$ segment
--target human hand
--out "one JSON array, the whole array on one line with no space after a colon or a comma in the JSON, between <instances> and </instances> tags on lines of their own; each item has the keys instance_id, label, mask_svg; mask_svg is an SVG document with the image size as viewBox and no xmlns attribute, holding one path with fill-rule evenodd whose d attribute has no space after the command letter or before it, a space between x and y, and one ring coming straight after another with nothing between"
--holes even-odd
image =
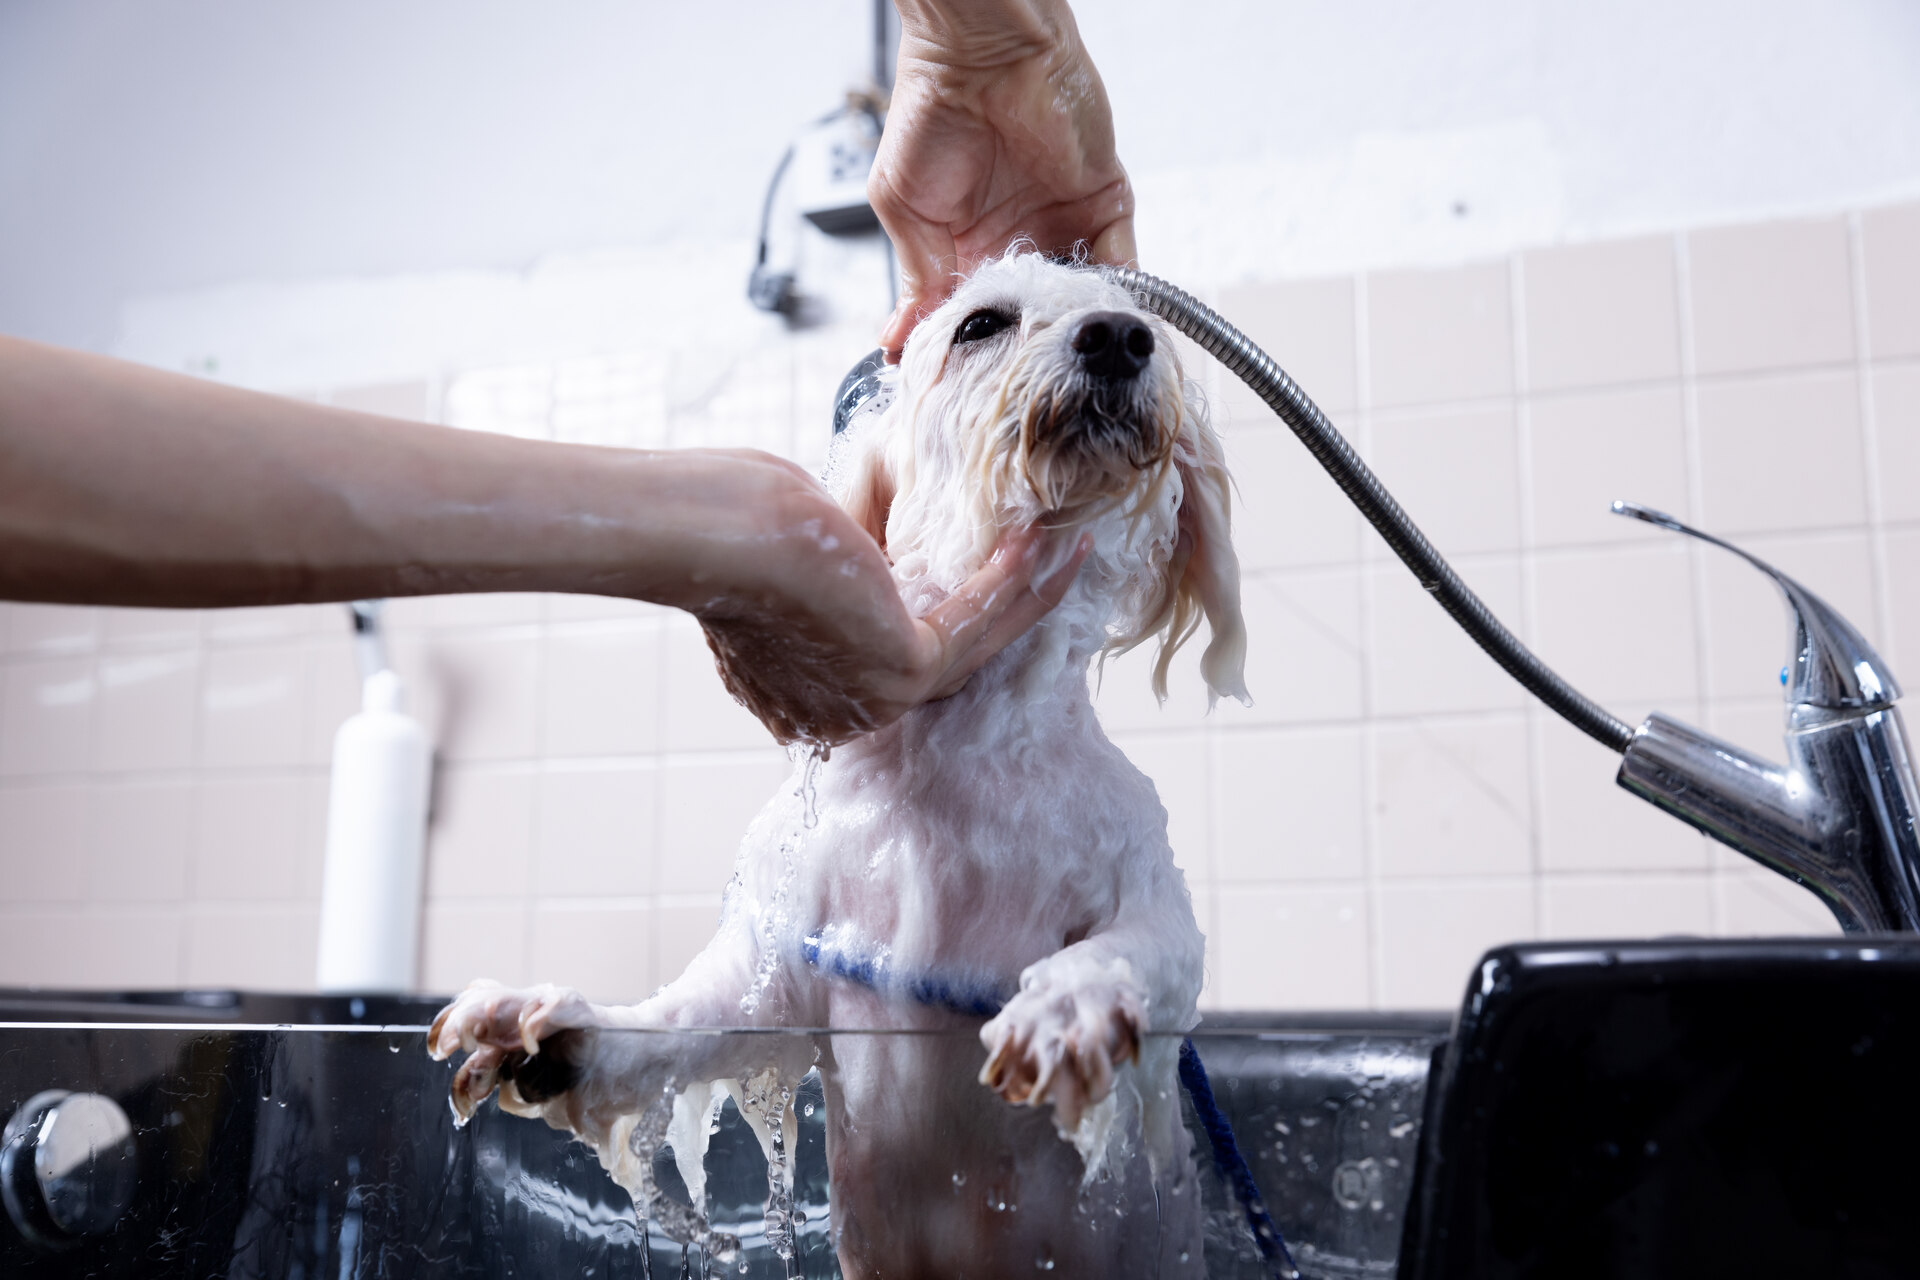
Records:
<instances>
[{"instance_id":1,"label":"human hand","mask_svg":"<svg viewBox=\"0 0 1920 1280\"><path fill-rule=\"evenodd\" d=\"M729 507L754 528L745 547L733 535L715 541L722 553L699 575L701 599L683 602L700 620L727 688L781 741L835 744L890 723L912 707L956 693L971 675L1060 601L1091 546L1083 536L1065 561L1036 580L1052 540L1048 532L1033 526L1004 536L985 565L929 613L915 619L902 602L884 554L865 530L802 470L767 455L741 455L737 481L755 491Z\"/></svg>"},{"instance_id":2,"label":"human hand","mask_svg":"<svg viewBox=\"0 0 1920 1280\"><path fill-rule=\"evenodd\" d=\"M904 288L880 343L896 359L916 323L951 294L956 276L1026 236L1043 252L1064 252L1085 241L1094 262L1124 264L1134 259L1133 192L1116 152L1107 96L1063 0L1008 0L951 7L934 0L899 0L902 30L898 68L886 126L867 187L870 201L899 253Z\"/></svg>"}]
</instances>

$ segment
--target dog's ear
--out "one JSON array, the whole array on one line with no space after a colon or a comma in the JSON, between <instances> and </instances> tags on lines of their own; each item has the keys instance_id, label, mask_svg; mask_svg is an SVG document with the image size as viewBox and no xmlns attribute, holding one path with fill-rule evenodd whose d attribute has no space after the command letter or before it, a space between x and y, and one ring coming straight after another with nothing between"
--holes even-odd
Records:
<instances>
[{"instance_id":1,"label":"dog's ear","mask_svg":"<svg viewBox=\"0 0 1920 1280\"><path fill-rule=\"evenodd\" d=\"M1239 566L1230 535L1230 483L1221 442L1197 405L1188 404L1183 414L1172 460L1183 486L1178 515L1178 539L1168 570L1169 609L1152 679L1155 694L1165 699L1167 670L1175 650L1197 630L1202 614L1209 625L1210 639L1200 664L1211 702L1224 695L1252 705L1244 683L1246 636L1241 608Z\"/></svg>"}]
</instances>

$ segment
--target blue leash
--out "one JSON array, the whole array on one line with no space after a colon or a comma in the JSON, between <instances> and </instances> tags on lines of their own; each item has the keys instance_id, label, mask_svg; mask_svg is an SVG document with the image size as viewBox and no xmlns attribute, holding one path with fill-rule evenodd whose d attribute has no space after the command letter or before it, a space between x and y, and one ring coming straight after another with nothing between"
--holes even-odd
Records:
<instances>
[{"instance_id":1,"label":"blue leash","mask_svg":"<svg viewBox=\"0 0 1920 1280\"><path fill-rule=\"evenodd\" d=\"M1257 1245L1275 1280L1300 1280L1301 1275L1281 1233L1266 1208L1249 1165L1240 1152L1232 1128L1215 1099L1210 1082L1192 1039L1184 1038L1179 1052L1178 1077L1207 1136L1217 1171L1233 1190ZM964 1015L985 1018L995 1016L1005 1004L997 991L984 987L950 984L926 975L905 984L905 993L916 1002ZM879 992L883 987L882 963L871 957L853 957L837 947L827 950L818 932L804 937L801 950L809 967Z\"/></svg>"}]
</instances>

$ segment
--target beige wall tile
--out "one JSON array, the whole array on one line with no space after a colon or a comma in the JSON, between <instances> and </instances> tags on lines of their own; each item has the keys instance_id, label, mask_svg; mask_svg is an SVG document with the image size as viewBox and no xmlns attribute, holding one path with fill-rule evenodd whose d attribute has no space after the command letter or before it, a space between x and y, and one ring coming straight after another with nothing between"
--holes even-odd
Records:
<instances>
[{"instance_id":1,"label":"beige wall tile","mask_svg":"<svg viewBox=\"0 0 1920 1280\"><path fill-rule=\"evenodd\" d=\"M1364 886L1351 884L1332 886L1247 886L1220 896L1217 959L1211 976L1215 1007L1252 1010L1357 1009L1368 1007L1370 970Z\"/></svg>"},{"instance_id":2,"label":"beige wall tile","mask_svg":"<svg viewBox=\"0 0 1920 1280\"><path fill-rule=\"evenodd\" d=\"M1703 559L1710 642L1707 658L1711 697L1764 697L1779 694L1778 672L1790 660L1793 640L1787 607L1774 583L1744 561L1723 552L1711 551ZM1879 622L1870 541L1864 533L1821 537L1753 537L1741 540L1743 548L1777 567L1841 612L1874 645L1885 633Z\"/></svg>"},{"instance_id":3,"label":"beige wall tile","mask_svg":"<svg viewBox=\"0 0 1920 1280\"><path fill-rule=\"evenodd\" d=\"M1420 271L1385 272L1367 277L1369 364L1374 406L1409 405L1504 395L1513 391L1510 272L1505 261L1478 266Z\"/></svg>"},{"instance_id":4,"label":"beige wall tile","mask_svg":"<svg viewBox=\"0 0 1920 1280\"><path fill-rule=\"evenodd\" d=\"M660 729L662 750L684 751L773 746L773 739L767 729L728 693L716 669L714 658L699 628L689 621L674 620L662 633L664 660L664 706Z\"/></svg>"},{"instance_id":5,"label":"beige wall tile","mask_svg":"<svg viewBox=\"0 0 1920 1280\"><path fill-rule=\"evenodd\" d=\"M459 768L442 769L436 777L427 851L427 893L434 900L519 897L535 890L531 870L537 777L530 769Z\"/></svg>"},{"instance_id":6,"label":"beige wall tile","mask_svg":"<svg viewBox=\"0 0 1920 1280\"><path fill-rule=\"evenodd\" d=\"M649 766L553 771L540 774L532 878L533 893L542 897L640 896L652 890L657 769Z\"/></svg>"},{"instance_id":7,"label":"beige wall tile","mask_svg":"<svg viewBox=\"0 0 1920 1280\"><path fill-rule=\"evenodd\" d=\"M1688 520L1689 504L1683 397L1678 388L1648 388L1623 391L1547 397L1533 400L1529 420L1534 545L1551 547L1659 540L1672 537L1643 523L1611 514L1613 500L1633 501Z\"/></svg>"},{"instance_id":8,"label":"beige wall tile","mask_svg":"<svg viewBox=\"0 0 1920 1280\"><path fill-rule=\"evenodd\" d=\"M306 991L314 989L318 934L318 907L252 903L198 907L187 915L183 982L193 986L233 987L256 991Z\"/></svg>"},{"instance_id":9,"label":"beige wall tile","mask_svg":"<svg viewBox=\"0 0 1920 1280\"><path fill-rule=\"evenodd\" d=\"M1215 872L1221 884L1263 881L1356 879L1364 874L1363 757L1361 735L1355 728L1225 732L1216 738Z\"/></svg>"},{"instance_id":10,"label":"beige wall tile","mask_svg":"<svg viewBox=\"0 0 1920 1280\"><path fill-rule=\"evenodd\" d=\"M15 662L0 672L0 774L16 776L82 771L89 767L92 757L93 725L98 686L93 661L85 657Z\"/></svg>"},{"instance_id":11,"label":"beige wall tile","mask_svg":"<svg viewBox=\"0 0 1920 1280\"><path fill-rule=\"evenodd\" d=\"M543 619L545 596L537 593L479 593L432 597L429 606L429 622L436 628L482 628L520 626L537 623Z\"/></svg>"},{"instance_id":12,"label":"beige wall tile","mask_svg":"<svg viewBox=\"0 0 1920 1280\"><path fill-rule=\"evenodd\" d=\"M1698 395L1704 526L1716 534L1858 525L1866 520L1865 483L1857 377L1851 372L1702 385Z\"/></svg>"},{"instance_id":13,"label":"beige wall tile","mask_svg":"<svg viewBox=\"0 0 1920 1280\"><path fill-rule=\"evenodd\" d=\"M106 656L98 664L99 699L95 722L93 764L105 770L186 768L193 762L201 659L196 651Z\"/></svg>"},{"instance_id":14,"label":"beige wall tile","mask_svg":"<svg viewBox=\"0 0 1920 1280\"><path fill-rule=\"evenodd\" d=\"M8 652L41 656L59 656L92 652L99 642L102 628L102 611L93 607L16 603L9 608Z\"/></svg>"},{"instance_id":15,"label":"beige wall tile","mask_svg":"<svg viewBox=\"0 0 1920 1280\"><path fill-rule=\"evenodd\" d=\"M333 742L341 725L362 707L362 682L349 637L335 634L311 641L308 705L303 717L305 725L303 763L325 766L331 763ZM417 669L404 674L407 712L417 718L423 717Z\"/></svg>"},{"instance_id":16,"label":"beige wall tile","mask_svg":"<svg viewBox=\"0 0 1920 1280\"><path fill-rule=\"evenodd\" d=\"M1842 218L1791 222L1773 222L1688 233L1688 246L1696 370L1708 375L1841 363L1853 359L1854 341L1848 227Z\"/></svg>"},{"instance_id":17,"label":"beige wall tile","mask_svg":"<svg viewBox=\"0 0 1920 1280\"><path fill-rule=\"evenodd\" d=\"M657 892L664 894L717 894L729 880L741 841L751 820L787 782L793 767L772 752L763 757L709 761L670 762L662 767L660 778L660 836L656 877Z\"/></svg>"},{"instance_id":18,"label":"beige wall tile","mask_svg":"<svg viewBox=\"0 0 1920 1280\"><path fill-rule=\"evenodd\" d=\"M336 629L342 633L351 633L347 605L325 605L264 606L209 610L203 614L206 639L213 644L250 644L289 640L307 636L321 630Z\"/></svg>"},{"instance_id":19,"label":"beige wall tile","mask_svg":"<svg viewBox=\"0 0 1920 1280\"><path fill-rule=\"evenodd\" d=\"M1209 837L1211 762L1206 738L1194 733L1173 734L1131 735L1118 742L1134 765L1150 778L1168 815L1168 837L1174 857L1191 886L1213 879Z\"/></svg>"},{"instance_id":20,"label":"beige wall tile","mask_svg":"<svg viewBox=\"0 0 1920 1280\"><path fill-rule=\"evenodd\" d=\"M1874 371L1872 384L1875 430L1879 467L1872 481L1878 484L1883 518L1888 521L1920 521L1920 365L1901 365Z\"/></svg>"},{"instance_id":21,"label":"beige wall tile","mask_svg":"<svg viewBox=\"0 0 1920 1280\"><path fill-rule=\"evenodd\" d=\"M1372 462L1378 474L1429 540L1446 555L1517 550L1520 544L1518 458L1515 419L1511 407L1493 408L1377 420L1372 427Z\"/></svg>"},{"instance_id":22,"label":"beige wall tile","mask_svg":"<svg viewBox=\"0 0 1920 1280\"><path fill-rule=\"evenodd\" d=\"M1254 704L1245 708L1230 699L1222 699L1214 714L1219 725L1298 723L1351 719L1362 713L1361 688L1363 654L1358 571L1322 570L1258 575L1242 580L1242 604L1248 639L1246 683Z\"/></svg>"},{"instance_id":23,"label":"beige wall tile","mask_svg":"<svg viewBox=\"0 0 1920 1280\"><path fill-rule=\"evenodd\" d=\"M715 936L721 907L719 894L692 899L677 898L659 903L655 911L655 972L658 985L670 983L681 975L689 964Z\"/></svg>"},{"instance_id":24,"label":"beige wall tile","mask_svg":"<svg viewBox=\"0 0 1920 1280\"><path fill-rule=\"evenodd\" d=\"M1620 757L1550 714L1538 716L1542 758L1540 808L1541 866L1548 871L1681 871L1705 869L1708 859L1705 836L1618 786L1615 781ZM1683 720L1694 719L1689 708L1668 707Z\"/></svg>"},{"instance_id":25,"label":"beige wall tile","mask_svg":"<svg viewBox=\"0 0 1920 1280\"><path fill-rule=\"evenodd\" d=\"M1220 291L1215 309L1262 348L1330 415L1350 409L1357 403L1354 297L1355 281L1349 277L1233 286ZM1272 411L1239 379L1228 374L1222 378L1221 400L1230 424L1273 421Z\"/></svg>"},{"instance_id":26,"label":"beige wall tile","mask_svg":"<svg viewBox=\"0 0 1920 1280\"><path fill-rule=\"evenodd\" d=\"M95 800L91 787L73 785L43 786L0 787L0 904L11 906L31 903L84 902L88 894L88 850L89 816Z\"/></svg>"},{"instance_id":27,"label":"beige wall tile","mask_svg":"<svg viewBox=\"0 0 1920 1280\"><path fill-rule=\"evenodd\" d=\"M1893 637L1890 653L1883 651L1883 657L1896 664L1895 671L1908 670L1920 671L1920 529L1887 533L1885 540L1892 615L1890 631Z\"/></svg>"},{"instance_id":28,"label":"beige wall tile","mask_svg":"<svg viewBox=\"0 0 1920 1280\"><path fill-rule=\"evenodd\" d=\"M285 901L295 899L305 861L302 838L314 818L308 811L312 795L298 776L210 778L199 783L195 796L190 888L194 901Z\"/></svg>"},{"instance_id":29,"label":"beige wall tile","mask_svg":"<svg viewBox=\"0 0 1920 1280\"><path fill-rule=\"evenodd\" d=\"M643 753L658 750L662 664L660 632L656 626L552 635L546 641L547 685L542 699L544 719L543 753L549 756L613 756Z\"/></svg>"},{"instance_id":30,"label":"beige wall tile","mask_svg":"<svg viewBox=\"0 0 1920 1280\"><path fill-rule=\"evenodd\" d=\"M88 842L88 899L94 902L178 902L186 897L193 814L193 787L183 780L159 782L134 782L102 785L94 789Z\"/></svg>"},{"instance_id":31,"label":"beige wall tile","mask_svg":"<svg viewBox=\"0 0 1920 1280\"><path fill-rule=\"evenodd\" d=\"M534 982L527 960L531 908L517 901L429 902L424 914L422 937L421 986L424 991L451 997L476 979L486 978L516 987Z\"/></svg>"},{"instance_id":32,"label":"beige wall tile","mask_svg":"<svg viewBox=\"0 0 1920 1280\"><path fill-rule=\"evenodd\" d=\"M1551 875L1545 878L1543 936L1564 939L1606 939L1658 937L1678 934L1704 936L1712 933L1712 891L1709 877L1705 871L1678 875L1590 876Z\"/></svg>"},{"instance_id":33,"label":"beige wall tile","mask_svg":"<svg viewBox=\"0 0 1920 1280\"><path fill-rule=\"evenodd\" d=\"M111 647L159 648L175 650L193 648L201 639L203 619L209 615L201 610L177 609L107 608L100 610L102 643Z\"/></svg>"},{"instance_id":34,"label":"beige wall tile","mask_svg":"<svg viewBox=\"0 0 1920 1280\"><path fill-rule=\"evenodd\" d=\"M1908 204L1867 212L1861 219L1871 350L1876 358L1920 355L1920 204Z\"/></svg>"},{"instance_id":35,"label":"beige wall tile","mask_svg":"<svg viewBox=\"0 0 1920 1280\"><path fill-rule=\"evenodd\" d=\"M426 725L441 758L456 761L527 759L537 754L540 702L541 642L533 636L475 637L451 636L394 643L392 660L409 687L413 714Z\"/></svg>"},{"instance_id":36,"label":"beige wall tile","mask_svg":"<svg viewBox=\"0 0 1920 1280\"><path fill-rule=\"evenodd\" d=\"M1821 935L1839 934L1840 929L1831 912L1815 895L1779 875L1758 867L1722 874L1718 882L1722 903L1723 934L1734 937Z\"/></svg>"},{"instance_id":37,"label":"beige wall tile","mask_svg":"<svg viewBox=\"0 0 1920 1280\"><path fill-rule=\"evenodd\" d=\"M641 1000L657 985L653 961L653 912L648 906L598 906L540 903L533 908L530 968L539 982L551 982L575 988L597 1003L625 1003Z\"/></svg>"},{"instance_id":38,"label":"beige wall tile","mask_svg":"<svg viewBox=\"0 0 1920 1280\"><path fill-rule=\"evenodd\" d=\"M1529 385L1535 391L1612 385L1676 378L1680 372L1675 256L1673 239L1664 236L1569 246L1527 253L1523 261Z\"/></svg>"},{"instance_id":39,"label":"beige wall tile","mask_svg":"<svg viewBox=\"0 0 1920 1280\"><path fill-rule=\"evenodd\" d=\"M84 907L34 905L26 910L13 909L0 916L0 985L21 986L75 987L84 985L82 975L89 962L78 944L84 924Z\"/></svg>"},{"instance_id":40,"label":"beige wall tile","mask_svg":"<svg viewBox=\"0 0 1920 1280\"><path fill-rule=\"evenodd\" d=\"M1350 502L1289 429L1280 426L1241 429L1227 435L1225 442L1228 464L1236 485L1232 510L1233 544L1243 572L1314 565L1351 563L1359 556L1359 516Z\"/></svg>"},{"instance_id":41,"label":"beige wall tile","mask_svg":"<svg viewBox=\"0 0 1920 1280\"><path fill-rule=\"evenodd\" d=\"M290 767L304 762L306 740L304 713L309 703L313 653L307 645L271 644L236 648L214 648L205 659L205 677L200 692L201 725L199 758L202 764L213 767Z\"/></svg>"},{"instance_id":42,"label":"beige wall tile","mask_svg":"<svg viewBox=\"0 0 1920 1280\"><path fill-rule=\"evenodd\" d=\"M1521 716L1504 716L1485 721L1428 721L1377 727L1373 745L1375 851L1380 875L1403 877L1529 873L1532 861L1531 802L1527 721Z\"/></svg>"},{"instance_id":43,"label":"beige wall tile","mask_svg":"<svg viewBox=\"0 0 1920 1280\"><path fill-rule=\"evenodd\" d=\"M1092 664L1089 673L1090 690L1103 728L1114 734L1137 731L1169 731L1199 728L1207 723L1209 697L1197 666L1208 637L1204 623L1200 633L1174 654L1167 676L1167 700L1161 704L1152 690L1152 676L1159 640L1148 641L1130 653Z\"/></svg>"},{"instance_id":44,"label":"beige wall tile","mask_svg":"<svg viewBox=\"0 0 1920 1280\"><path fill-rule=\"evenodd\" d=\"M145 907L121 905L94 908L78 919L63 945L73 965L64 981L79 987L120 990L163 989L180 985L185 913L178 907Z\"/></svg>"},{"instance_id":45,"label":"beige wall tile","mask_svg":"<svg viewBox=\"0 0 1920 1280\"><path fill-rule=\"evenodd\" d=\"M1457 625L1421 587L1397 559L1371 570L1372 606L1372 713L1389 716L1514 709L1524 705L1525 694ZM1521 627L1519 567L1513 560L1499 559L1453 565L1491 611L1511 628Z\"/></svg>"},{"instance_id":46,"label":"beige wall tile","mask_svg":"<svg viewBox=\"0 0 1920 1280\"><path fill-rule=\"evenodd\" d=\"M1536 937L1532 887L1526 879L1490 879L1427 884L1391 883L1379 890L1379 913L1383 953L1381 991L1382 1007L1397 1009L1420 1008L1457 1009L1480 957L1491 948Z\"/></svg>"},{"instance_id":47,"label":"beige wall tile","mask_svg":"<svg viewBox=\"0 0 1920 1280\"><path fill-rule=\"evenodd\" d=\"M643 601L614 597L574 594L551 594L546 597L546 617L550 623L564 623L590 621L637 621L663 619L672 611Z\"/></svg>"},{"instance_id":48,"label":"beige wall tile","mask_svg":"<svg viewBox=\"0 0 1920 1280\"><path fill-rule=\"evenodd\" d=\"M1699 693L1695 646L1693 579L1688 548L1677 539L1667 543L1594 551L1560 552L1538 558L1534 564L1538 651L1544 660L1584 693L1607 704L1620 716L1694 699Z\"/></svg>"}]
</instances>

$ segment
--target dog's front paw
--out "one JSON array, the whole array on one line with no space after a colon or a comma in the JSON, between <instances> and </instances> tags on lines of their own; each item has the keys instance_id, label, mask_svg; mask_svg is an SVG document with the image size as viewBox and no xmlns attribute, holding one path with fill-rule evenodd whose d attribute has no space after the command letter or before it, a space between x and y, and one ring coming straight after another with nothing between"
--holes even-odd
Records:
<instances>
[{"instance_id":1,"label":"dog's front paw","mask_svg":"<svg viewBox=\"0 0 1920 1280\"><path fill-rule=\"evenodd\" d=\"M450 1098L459 1124L464 1124L484 1100L499 1087L503 1109L522 1114L537 1114L542 1103L567 1091L575 1083L583 1054L582 1034L598 1023L594 1009L578 992L548 984L520 991L486 979L474 982L439 1013L428 1033L429 1052L440 1061L463 1049L468 1052L450 1086Z\"/></svg>"},{"instance_id":2,"label":"dog's front paw","mask_svg":"<svg viewBox=\"0 0 1920 1280\"><path fill-rule=\"evenodd\" d=\"M1009 1102L1036 1106L1052 1103L1057 1127L1065 1134L1077 1129L1086 1111L1109 1095L1116 1067L1137 1057L1146 1020L1145 1001L1125 962L1117 959L1105 967L1055 976L1043 967L1029 971L1021 991L980 1032L989 1057L978 1078Z\"/></svg>"}]
</instances>

